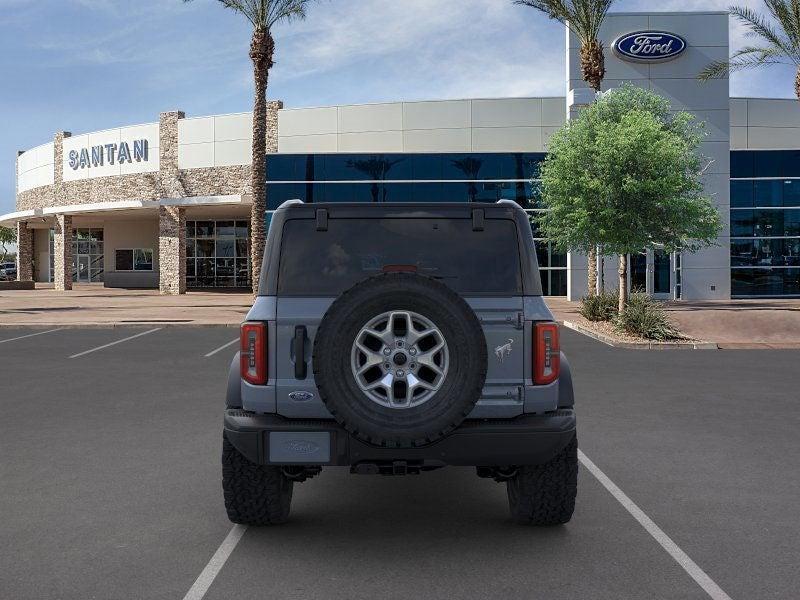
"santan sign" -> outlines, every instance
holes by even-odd
[[[687,44],[683,38],[675,34],[655,31],[644,31],[626,34],[616,39],[613,44],[613,50],[621,59],[637,62],[656,62],[674,59],[685,51]]]
[[[106,163],[110,165],[137,162],[147,162],[149,158],[148,139],[133,140],[131,144],[122,140],[119,144],[111,143],[78,150],[71,150],[68,155],[68,164],[74,170],[102,166]]]

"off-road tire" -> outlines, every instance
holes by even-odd
[[[507,482],[507,490],[511,515],[518,523],[533,525],[557,525],[567,523],[573,515],[577,490],[578,459],[577,454],[577,436],[555,457],[545,464],[519,467],[518,474]]]
[[[289,516],[293,487],[293,481],[285,476],[279,467],[267,466],[254,464],[245,458],[228,440],[223,433],[222,466],[222,478],[225,506],[230,522],[248,525],[274,525],[286,522]]]
[[[413,273],[385,273],[364,280],[342,294],[330,307],[321,321],[315,338],[313,360],[315,382],[322,400],[337,421],[353,435],[373,445],[392,448],[410,448],[423,446],[439,440],[457,428],[475,406],[483,389],[487,368],[487,349],[482,327],[474,311],[461,296],[439,281]],[[444,382],[434,396],[423,404],[403,409],[384,407],[367,397],[358,386],[353,375],[350,360],[353,342],[361,328],[372,318],[390,310],[410,310],[425,316],[439,328],[448,344],[449,368]]]

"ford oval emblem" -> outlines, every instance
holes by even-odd
[[[314,442],[307,440],[289,440],[284,442],[284,446],[287,451],[298,454],[313,454],[319,450],[319,446]]]
[[[674,59],[685,51],[687,44],[683,38],[675,34],[656,31],[641,31],[622,35],[613,42],[613,50],[619,57],[629,61],[640,62],[656,62]]]
[[[308,391],[301,390],[297,391],[294,391],[288,394],[288,397],[293,401],[303,402],[308,401],[314,398],[314,394]]]

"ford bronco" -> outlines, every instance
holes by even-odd
[[[274,213],[266,244],[258,296],[241,327],[240,348],[230,367],[224,421],[222,469],[225,506],[231,522],[246,524],[279,524],[288,518],[294,484],[316,475],[323,467],[348,466],[353,474],[414,474],[451,465],[476,467],[478,475],[506,483],[511,516],[521,523],[541,525],[565,524],[572,517],[577,487],[577,443],[573,391],[569,365],[559,346],[559,329],[544,301],[528,214],[510,200],[491,204],[308,204],[289,200]]]

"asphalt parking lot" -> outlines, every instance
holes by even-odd
[[[327,469],[317,478],[296,487],[291,523],[277,528],[248,528],[204,594],[206,598],[592,598],[791,598],[800,590],[800,521],[798,517],[800,440],[800,351],[642,351],[617,350],[565,330],[561,343],[571,359],[576,387],[581,452],[660,530],[647,530],[583,463],[575,519],[564,528],[521,528],[509,520],[504,486],[476,478],[473,470],[453,468],[409,477],[354,476],[343,469]],[[232,529],[223,509],[220,482],[221,415],[227,368],[234,345],[212,353],[237,337],[232,328],[152,328],[0,330],[0,448],[0,598],[184,598]],[[717,588],[705,589],[695,580],[704,574]],[[662,532],[681,553],[667,553]]]

